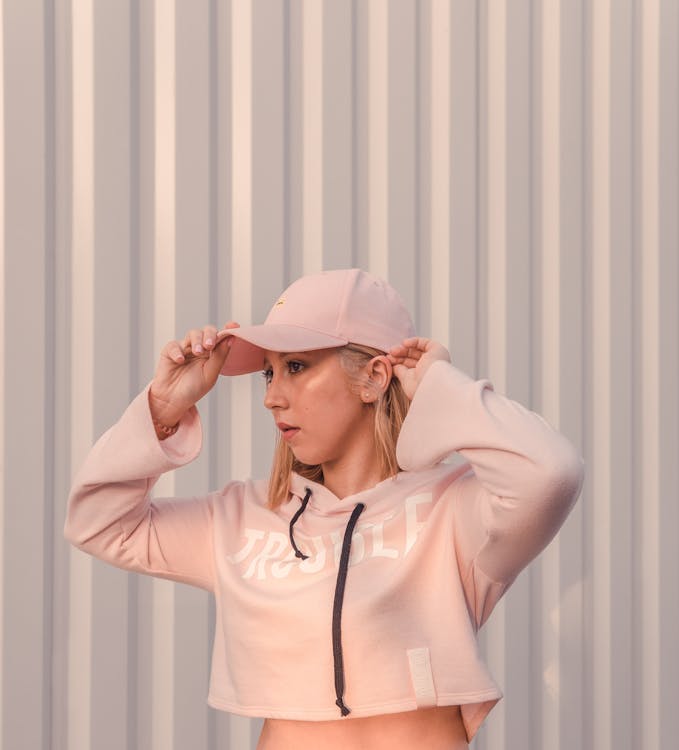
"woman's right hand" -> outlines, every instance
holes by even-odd
[[[152,419],[159,424],[171,427],[178,423],[184,414],[214,386],[230,350],[232,336],[226,336],[226,330],[239,327],[238,323],[231,321],[225,325],[223,330],[218,332],[214,326],[208,325],[201,329],[193,329],[187,333],[183,340],[171,340],[163,347],[149,392],[149,403]]]

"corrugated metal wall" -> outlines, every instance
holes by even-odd
[[[482,646],[506,695],[474,743],[477,750],[665,750],[679,737],[679,499],[679,3],[675,0],[230,0],[3,0],[1,17],[2,301],[0,454],[2,462],[0,642],[2,749],[139,750],[255,748],[260,724],[209,709],[205,705],[214,607],[204,592],[111,569],[69,548],[61,535],[70,476],[91,444],[152,375],[156,354],[165,340],[206,321],[260,322],[279,291],[301,273],[357,264],[390,279],[413,310],[420,331],[449,343],[455,363],[548,417],[580,447],[588,464],[582,499],[553,545],[519,579],[486,628]],[[225,381],[202,405],[207,447],[198,462],[161,482],[161,493],[189,494],[267,470],[272,436],[256,376]]]

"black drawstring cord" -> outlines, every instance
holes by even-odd
[[[345,687],[343,659],[341,636],[341,617],[353,531],[359,517],[365,508],[365,504],[357,503],[346,526],[343,539],[333,605],[332,628],[332,638],[334,663],[335,688],[337,697],[336,704],[340,709],[342,717],[349,715],[350,710],[344,703],[343,696]],[[308,555],[301,552],[294,541],[293,526],[304,511],[311,495],[310,488],[305,488],[306,492],[300,507],[292,517],[289,526],[290,541],[297,558],[308,559]]]
[[[293,526],[304,511],[311,495],[311,489],[306,488],[306,493],[299,508],[292,518],[289,525],[289,535],[291,544],[295,552],[295,556],[303,560],[308,559],[308,556],[301,552],[294,541],[293,532]]]
[[[344,703],[343,697],[345,685],[344,680],[344,672],[341,637],[341,616],[347,573],[352,535],[358,518],[365,508],[364,503],[358,503],[355,507],[347,524],[343,540],[333,606],[332,633],[336,693],[337,697],[336,704],[339,708],[343,717],[349,714],[350,710]]]

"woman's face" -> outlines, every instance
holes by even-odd
[[[266,388],[264,405],[271,410],[282,437],[288,444],[297,459],[309,465],[339,464],[353,455],[359,455],[369,449],[372,440],[373,410],[364,403],[357,388],[352,388],[335,348],[298,353],[267,352],[264,373]]]

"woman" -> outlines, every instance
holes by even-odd
[[[434,750],[464,749],[501,694],[478,654],[475,634],[518,573],[554,536],[576,499],[582,482],[582,463],[571,445],[539,416],[495,392],[488,380],[475,381],[452,365],[447,350],[437,342],[416,336],[408,312],[391,286],[356,268],[302,277],[282,293],[263,325],[241,328],[232,321],[221,332],[208,325],[164,346],[153,381],[92,449],[71,490],[65,535],[76,546],[119,567],[200,586],[215,594],[217,619],[208,703],[217,709],[266,718],[258,748],[268,750],[302,747],[396,749],[419,745]],[[213,387],[220,374],[235,375],[262,369],[266,385],[264,401],[280,431],[270,479],[235,482],[203,498],[150,500],[148,494],[159,474],[196,458],[202,441],[195,403]],[[456,467],[441,461],[455,451],[468,462]]]

